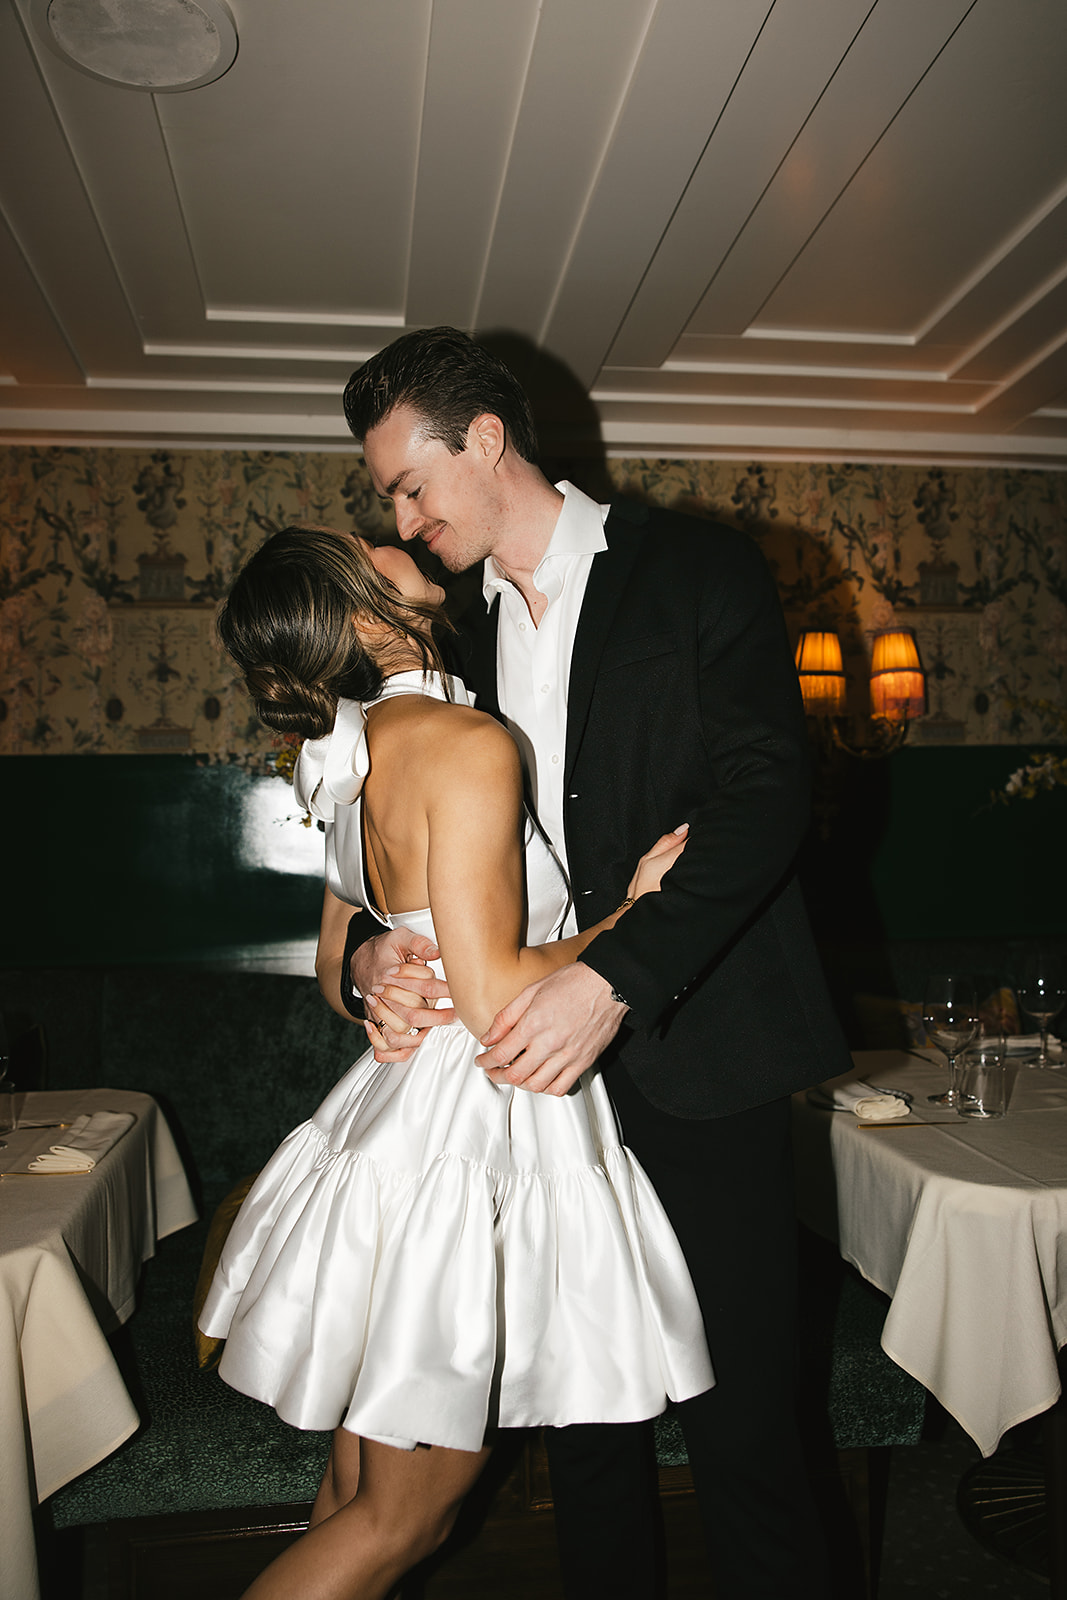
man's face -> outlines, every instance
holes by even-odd
[[[394,409],[364,440],[364,456],[377,494],[393,502],[400,539],[420,538],[451,572],[463,572],[491,554],[500,526],[500,505],[493,476],[491,460],[479,446],[472,429],[465,450],[454,456],[440,440],[424,437],[422,419],[411,407],[401,406]]]

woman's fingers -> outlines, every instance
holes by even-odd
[[[369,1044],[373,1048],[376,1060],[380,1062],[407,1061],[422,1041],[422,1034],[417,1030],[413,1033],[408,1030],[402,1029],[398,1038],[387,1024],[376,1022],[369,1016],[364,1024]]]
[[[373,993],[364,997],[364,1009],[379,1030],[388,1029],[394,1039],[410,1033],[412,1025],[407,1022],[385,1002],[381,994]]]
[[[683,824],[674,830],[661,836],[646,854],[649,859],[673,851],[676,855],[680,854],[685,845],[688,832],[688,824]]]

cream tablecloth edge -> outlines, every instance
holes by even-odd
[[[814,1112],[795,1096],[798,1117],[819,1116],[831,1149],[836,1182],[824,1171],[800,1209],[817,1231],[827,1232],[828,1204],[836,1213],[840,1254],[892,1300],[880,1343],[892,1360],[931,1391],[988,1457],[1005,1431],[1052,1406],[1061,1394],[1056,1351],[1067,1342],[1067,1294],[1051,1304],[1050,1286],[1067,1283],[1067,1166],[1064,1183],[1023,1176],[1023,1162],[1002,1163],[996,1149],[1020,1127],[1015,1116],[1067,1118],[1066,1086],[1057,1074],[1023,1074],[1009,1119],[998,1124],[972,1124],[926,1107],[925,1094],[943,1088],[944,1067],[902,1052],[856,1052],[855,1075],[915,1090],[917,1112],[945,1125],[941,1131],[865,1132],[847,1112]],[[943,1163],[953,1175],[930,1175],[931,1155],[945,1137],[956,1147]],[[809,1137],[801,1142],[810,1159],[821,1141]],[[986,1243],[995,1239],[997,1264],[987,1257]],[[995,1168],[998,1181],[986,1186],[980,1179]],[[1018,1358],[1006,1363],[1000,1356],[1013,1347]],[[818,1160],[807,1176],[815,1180]]]

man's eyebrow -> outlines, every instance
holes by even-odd
[[[381,492],[384,497],[392,497],[403,481],[410,473],[411,469],[403,468]]]

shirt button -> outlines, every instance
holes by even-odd
[[[525,632],[527,627],[526,623],[524,621],[520,621],[518,625],[519,632]]]
[[[552,764],[559,764],[560,760],[560,756],[557,754],[553,754],[552,759],[551,757]]]
[[[548,694],[550,691],[550,684],[543,684],[541,687],[541,694]]]

